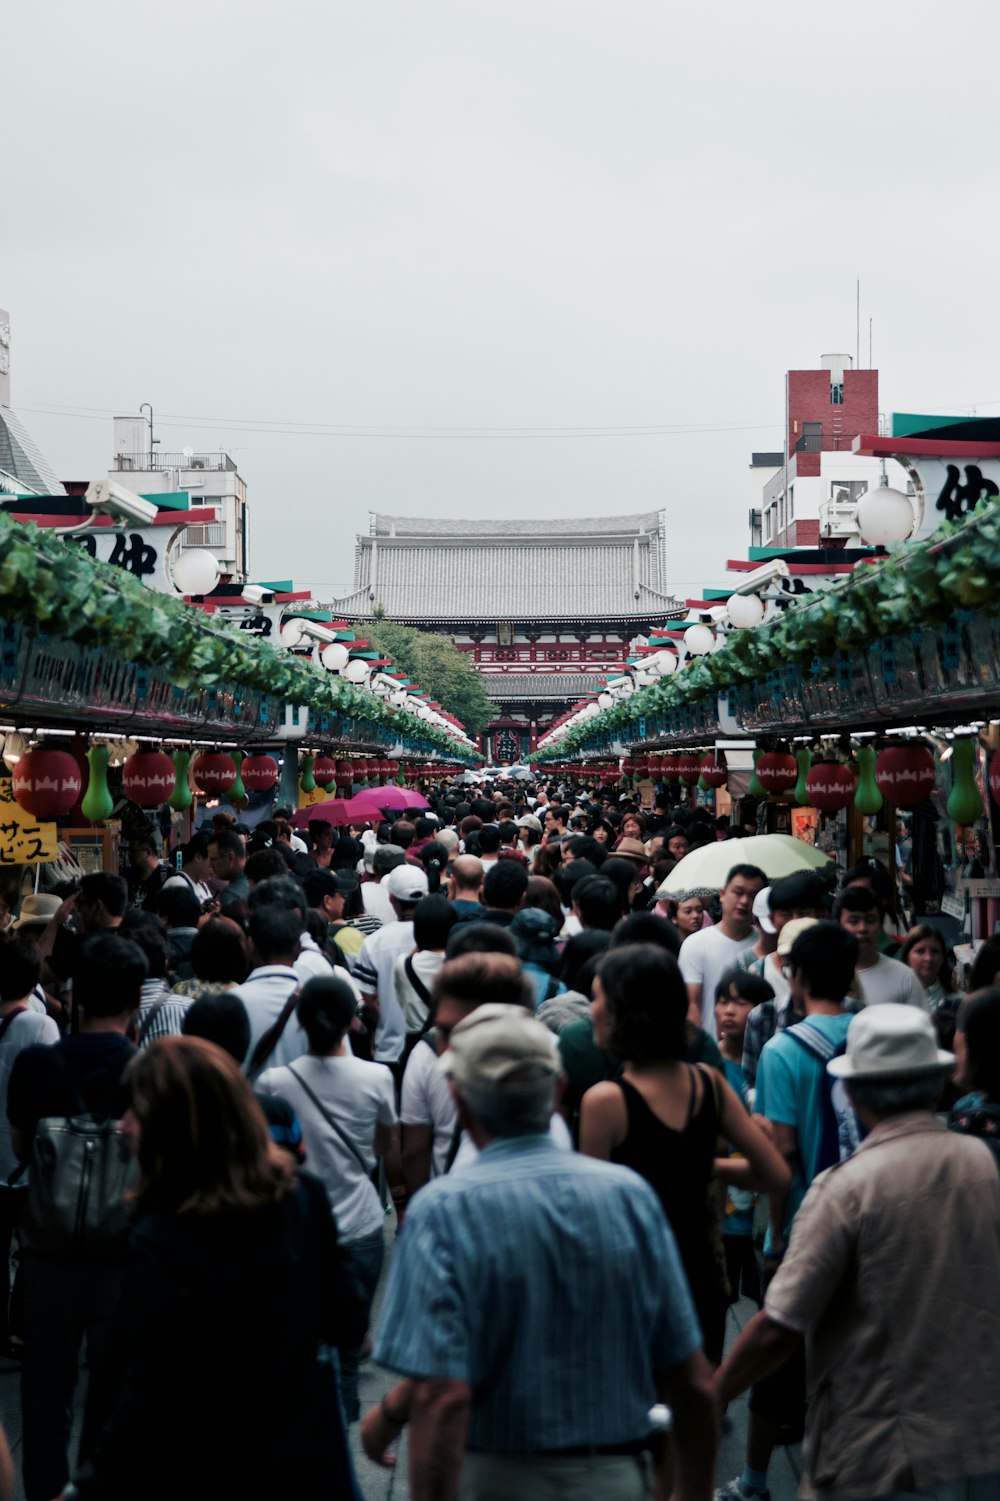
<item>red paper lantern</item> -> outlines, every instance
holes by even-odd
[[[701,763],[697,755],[683,754],[676,759],[676,773],[682,781],[689,785],[696,784],[701,774]]]
[[[335,763],[335,778],[338,789],[343,792],[349,792],[354,779],[354,766],[352,762],[347,760],[342,760]]]
[[[714,755],[707,755],[700,765],[700,776],[710,788],[719,788],[725,784],[727,776],[727,768],[717,760]]]
[[[260,792],[269,790],[277,782],[279,771],[277,763],[272,756],[258,753],[247,756],[242,763],[241,773],[244,784],[248,792]]]
[[[318,786],[323,788],[327,788],[336,781],[337,771],[337,764],[330,756],[321,755],[316,757],[313,767],[313,776]],[[246,781],[244,766],[244,783]]]
[[[779,752],[767,752],[759,757],[756,769],[757,778],[768,794],[778,794],[794,789],[798,775],[798,767],[794,756],[789,753]]]
[[[231,790],[237,779],[236,765],[231,756],[221,752],[202,752],[194,760],[191,766],[191,778],[199,792],[213,796],[223,796]]]
[[[143,808],[159,807],[169,799],[176,785],[176,774],[172,759],[162,751],[140,751],[128,757],[123,765],[122,774],[123,791],[130,801]]]
[[[658,753],[649,756],[648,761],[648,771],[650,776],[655,780],[659,780],[663,773],[664,758]]]
[[[880,751],[876,759],[875,773],[876,783],[886,802],[900,808],[912,807],[926,800],[935,786],[935,766],[933,754],[927,746],[916,742],[889,746]]]
[[[634,774],[640,778],[644,778],[648,775],[649,769],[649,758],[645,755],[640,755],[634,759]]]
[[[809,805],[823,811],[836,811],[847,806],[853,797],[855,789],[855,780],[850,770],[841,763],[820,762],[812,767],[806,777],[806,791]]]
[[[635,760],[631,757],[626,757],[622,759],[621,768],[622,775],[626,777],[631,777],[635,771]]]
[[[26,751],[18,760],[12,774],[12,789],[15,800],[20,807],[37,819],[51,819],[70,812],[81,796],[83,784],[80,769],[74,757],[65,751],[42,748]]]

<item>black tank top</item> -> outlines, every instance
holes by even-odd
[[[719,1125],[716,1095],[709,1071],[686,1064],[691,1089],[687,1120],[680,1131],[665,1125],[652,1111],[640,1092],[626,1080],[620,1081],[628,1117],[627,1135],[612,1154],[612,1160],[633,1169],[650,1184],[659,1198],[675,1236],[696,1308],[705,1329],[708,1312],[714,1315],[725,1287],[715,1251],[714,1210],[711,1184]]]

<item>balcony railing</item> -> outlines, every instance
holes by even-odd
[[[152,455],[148,453],[120,453],[115,456],[115,470],[122,472],[154,472],[172,469],[184,471],[206,470],[236,472],[237,464],[226,452],[210,453],[180,453],[160,452]]]

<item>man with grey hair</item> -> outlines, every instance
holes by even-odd
[[[397,922],[397,918],[384,883],[390,872],[405,861],[405,851],[400,847],[388,844],[374,846],[365,850],[364,863],[366,874],[371,879],[364,879],[361,888],[362,901],[366,914],[378,918],[384,925]]]
[[[849,1024],[846,1055],[830,1059],[828,1073],[845,1082],[866,1137],[851,1157],[816,1177],[796,1217],[788,1252],[766,1295],[764,1309],[751,1320],[716,1376],[721,1406],[786,1359],[805,1338],[809,1357],[811,1397],[806,1424],[804,1497],[831,1501],[995,1501],[1000,1494],[1000,1427],[996,1419],[996,1394],[1000,1380],[1000,1174],[984,1142],[950,1133],[934,1113],[955,1057],[939,1049],[931,1018],[918,1008],[886,1003],[869,1006]]]
[[[455,1027],[439,1065],[450,1080],[460,1118],[481,1152],[474,1166],[432,1181],[414,1200],[398,1245],[377,1333],[375,1360],[406,1377],[366,1419],[362,1437],[369,1455],[381,1463],[404,1422],[409,1422],[410,1494],[414,1501],[491,1501],[495,1498],[640,1501],[648,1495],[652,1469],[650,1408],[659,1400],[671,1403],[676,1421],[674,1493],[681,1501],[708,1501],[716,1438],[710,1371],[673,1236],[653,1190],[630,1170],[556,1149],[547,1134],[560,1074],[554,1035],[517,1005],[483,1004]]]

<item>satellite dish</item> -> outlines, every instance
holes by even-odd
[[[188,457],[192,457],[194,453],[194,449],[190,446],[187,446],[182,449],[183,456]]]

